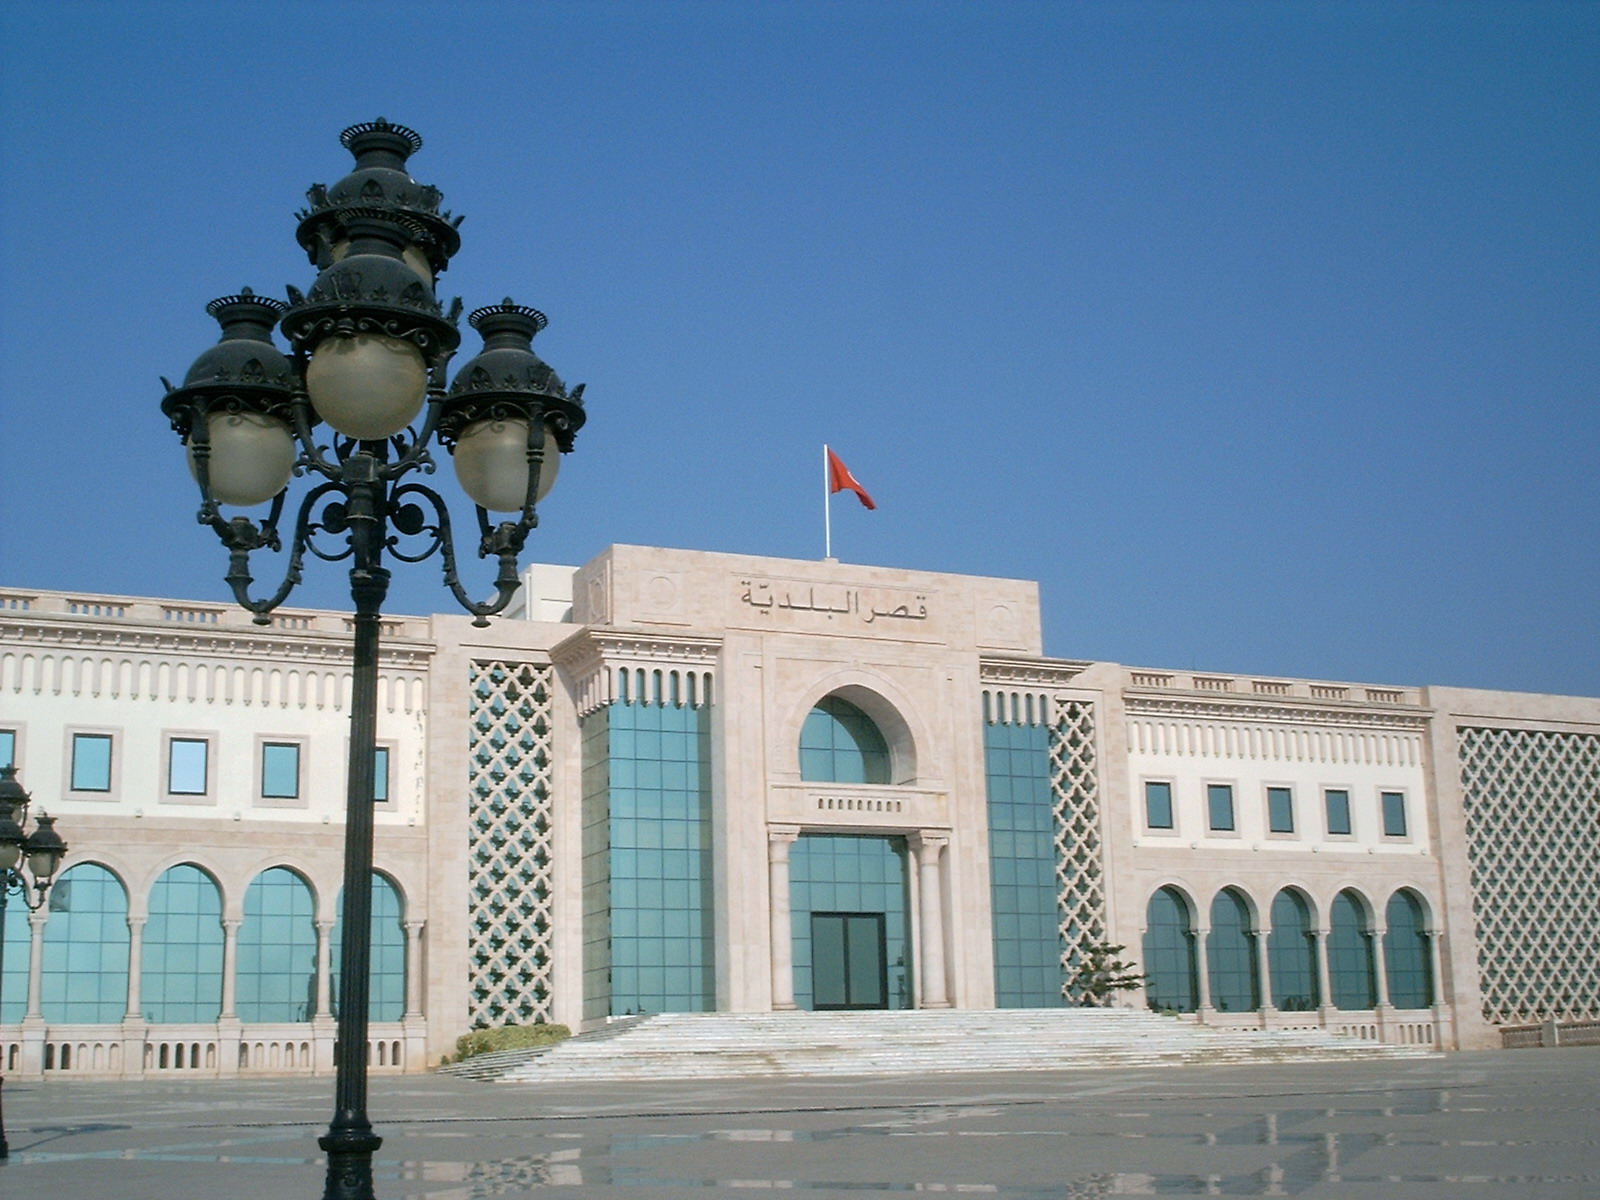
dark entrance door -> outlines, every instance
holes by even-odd
[[[888,1006],[885,919],[884,913],[813,913],[811,918],[813,985],[813,1005],[816,1010],[883,1009]]]

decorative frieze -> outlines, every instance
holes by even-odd
[[[711,703],[713,679],[722,639],[692,635],[668,635],[587,628],[563,642],[552,651],[552,661],[571,678],[580,718],[620,700],[627,703],[684,705],[697,708]]]

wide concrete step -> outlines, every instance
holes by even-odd
[[[666,1014],[639,1018],[536,1051],[509,1051],[441,1069],[464,1077],[516,1082],[693,1078],[784,1077],[1091,1068],[1418,1057],[1433,1053],[1429,1047],[1390,1045],[1337,1036],[1321,1030],[1249,1030],[1220,1028],[1131,1008],[1113,1009],[909,1011]]]

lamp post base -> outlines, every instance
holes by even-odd
[[[323,1200],[375,1200],[372,1172],[372,1156],[382,1144],[382,1138],[369,1130],[344,1129],[330,1132],[318,1139],[318,1143],[328,1156],[326,1186]]]

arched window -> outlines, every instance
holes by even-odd
[[[1386,908],[1385,964],[1390,1004],[1397,1008],[1414,1009],[1429,1007],[1433,1001],[1433,990],[1430,947],[1425,928],[1423,906],[1410,890],[1401,889],[1392,896]]]
[[[800,766],[802,780],[817,782],[885,784],[890,783],[890,757],[887,744],[880,730],[864,712],[853,704],[836,696],[827,696],[821,700],[806,718],[800,738]]]
[[[237,964],[237,1009],[243,1022],[308,1022],[315,1013],[317,993],[317,942],[311,889],[299,875],[285,867],[267,869],[253,880],[244,896],[244,919],[238,937]]]
[[[1271,912],[1271,930],[1268,940],[1268,955],[1273,1005],[1282,1011],[1301,1012],[1315,1010],[1320,1003],[1314,932],[1311,927],[1310,910],[1304,898],[1293,889],[1284,889],[1275,896]]]
[[[369,1012],[369,1021],[400,1021],[405,1011],[406,938],[403,923],[403,907],[398,891],[389,879],[374,871],[371,877],[371,934]],[[342,961],[343,895],[341,891],[336,922],[331,939],[331,949],[333,978],[332,999],[335,1017],[338,1012],[338,976]]]
[[[1172,888],[1162,888],[1153,894],[1147,908],[1147,927],[1143,942],[1144,964],[1147,973],[1146,992],[1150,1007],[1185,1012],[1196,1010],[1198,992],[1193,932],[1188,908],[1182,897]]]
[[[142,949],[141,995],[145,1019],[153,1023],[188,1023],[216,1021],[221,1009],[224,934],[221,922],[221,897],[214,879],[192,864],[182,864],[165,871],[152,887]]]
[[[1211,906],[1211,928],[1207,938],[1207,952],[1211,1005],[1220,1012],[1255,1011],[1260,1003],[1255,936],[1250,927],[1248,907],[1242,896],[1229,887],[1218,893]]]
[[[67,870],[49,892],[50,917],[45,927],[41,1001],[43,1017],[50,1023],[95,1024],[120,1023],[127,1013],[129,961],[128,897],[120,880],[110,871],[96,864],[82,864]]]
[[[1347,890],[1339,893],[1330,909],[1330,931],[1328,949],[1330,984],[1334,1008],[1350,1010],[1370,1009],[1376,1006],[1376,984],[1371,934],[1367,931],[1362,904],[1353,893]]]

